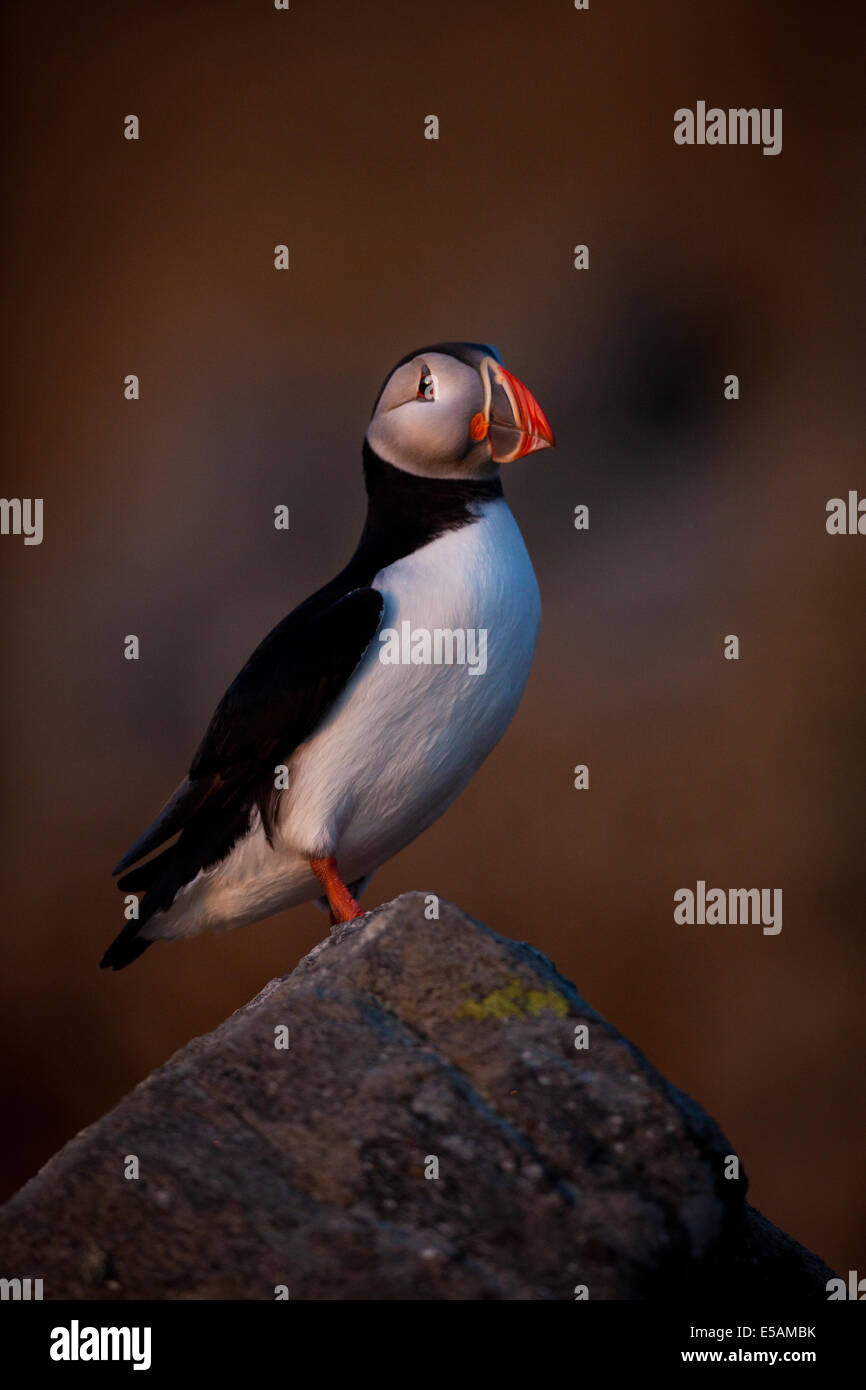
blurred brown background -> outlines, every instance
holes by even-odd
[[[368,906],[411,888],[437,891],[504,933],[548,951],[588,998],[720,1121],[745,1162],[757,1206],[840,1269],[863,1268],[864,776],[866,749],[865,538],[826,536],[826,499],[866,485],[863,463],[863,21],[849,4],[624,4],[396,3],[152,3],[142,7],[18,3],[6,9],[6,278],[12,301],[6,334],[4,495],[45,497],[44,545],[2,537],[4,690],[3,973],[0,1001],[4,1194],[189,1038],[212,1027],[321,938],[326,921],[312,905],[236,933],[160,947],[117,977],[95,967],[123,919],[109,870],[176,784],[224,687],[268,627],[345,562],[363,520],[359,445],[380,379],[405,351],[442,337],[490,340],[548,410],[560,447],[511,467],[505,487],[536,564],[546,614],[536,669],[514,727],[450,814],[373,880]],[[673,111],[699,101],[784,108],[783,149],[675,147]],[[701,878],[713,885],[782,887],[784,929],[675,926],[672,892]],[[722,660],[724,634],[740,635],[741,661]],[[141,636],[141,661],[122,660],[123,636]],[[142,400],[123,401],[123,377],[140,374]],[[590,764],[591,790],[572,790],[575,763]],[[726,373],[740,374],[741,401],[722,400]],[[276,503],[292,508],[288,535],[271,526]],[[273,270],[275,243],[290,245],[291,271]],[[591,531],[573,531],[576,503],[590,505]],[[589,273],[571,267],[577,242],[590,244]],[[141,118],[139,143],[121,138],[126,113]],[[439,142],[422,138],[426,114],[440,116]]]

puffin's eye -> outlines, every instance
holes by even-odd
[[[421,374],[416,394],[416,400],[435,401],[437,397],[437,384],[436,377],[425,368]]]

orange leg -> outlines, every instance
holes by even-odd
[[[310,864],[313,872],[323,888],[331,910],[332,924],[352,920],[365,914],[340,877],[335,857],[331,856],[327,858],[311,859]]]

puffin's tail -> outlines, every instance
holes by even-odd
[[[121,970],[139,957],[153,942],[138,935],[142,924],[138,921],[129,921],[108,948],[100,963],[100,968],[109,968],[115,971]]]
[[[127,922],[102,959],[101,968],[122,969],[140,956],[151,943],[139,935],[147,922],[157,914],[170,909],[178,893],[202,871],[224,859],[250,826],[250,806],[243,798],[236,798],[219,804],[210,815],[200,812],[183,830],[178,840],[145,862],[123,872],[132,856],[154,848],[149,832],[116,868],[122,875],[117,881],[117,887],[124,893],[142,894],[138,918]]]
[[[167,895],[158,891],[165,886],[166,871],[173,868],[175,857],[173,846],[118,879],[117,886],[123,892],[136,893],[144,891],[146,895],[141,904],[139,918],[128,921],[106,951],[100,963],[100,968],[119,970],[136,960],[153,943],[139,934],[152,915],[162,907],[169,905],[178,886],[173,882],[169,883]]]

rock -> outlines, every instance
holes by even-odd
[[[343,927],[208,1036],[194,1040],[134,1090],[118,1107],[69,1143],[0,1212],[0,1264],[8,1276],[43,1278],[45,1299],[273,1299],[280,1285],[295,1299],[574,1299],[578,1285],[593,1299],[717,1298],[724,1293],[761,1300],[797,1297],[825,1300],[829,1269],[747,1207],[745,1176],[725,1178],[726,1157],[736,1152],[709,1116],[651,1067],[632,1044],[596,1014],[538,950],[503,938],[442,901],[439,920],[426,920],[424,894],[410,893]],[[138,1159],[139,1178],[124,1177],[131,1155]],[[589,1046],[574,1046],[583,1024]],[[276,1046],[287,1027],[289,1048]]]

